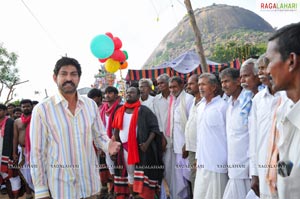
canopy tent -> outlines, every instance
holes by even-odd
[[[193,74],[200,74],[202,73],[199,56],[193,51],[189,51],[184,53],[173,60],[169,62],[166,62],[152,69],[136,70],[130,70],[129,68],[126,78],[127,81],[138,80],[142,78],[149,78],[153,80],[157,78],[161,74],[166,73],[170,76],[179,76],[184,79],[186,79]],[[240,63],[238,59],[228,63],[221,64],[211,61],[207,59],[208,72],[213,73],[213,72],[218,73],[222,67],[226,67],[226,66],[239,69],[240,67]]]

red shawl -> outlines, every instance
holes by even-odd
[[[139,108],[141,104],[139,100],[138,101],[132,104],[130,104],[126,102],[123,106],[118,109],[115,115],[112,125],[112,127],[121,130],[123,129],[123,121],[124,115],[126,108],[133,108],[133,114],[130,122],[128,138],[128,164],[135,164],[139,162],[138,143],[137,145],[136,131],[138,116],[138,114]]]
[[[1,133],[1,137],[4,137],[5,129],[6,122],[8,118],[6,115],[4,118],[0,123]]]
[[[21,122],[26,126],[25,137],[25,153],[27,162],[29,162],[30,148],[30,127],[31,115],[27,116],[26,117],[23,113],[21,116]]]
[[[110,108],[108,104],[109,103],[105,103],[102,107],[100,111],[100,113],[101,119],[103,123],[107,130],[107,134],[109,137],[110,139],[112,136],[112,115],[113,115],[112,113],[118,105],[120,103],[120,99],[117,99]],[[105,116],[106,114],[109,115],[108,124],[106,124]]]

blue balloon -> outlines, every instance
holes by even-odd
[[[114,43],[112,39],[106,35],[105,34],[101,34],[94,37],[91,42],[90,47],[92,54],[96,57],[100,59],[104,59],[109,57],[113,54],[114,50]]]

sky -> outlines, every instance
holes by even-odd
[[[83,74],[78,88],[87,87],[94,83],[94,76],[100,67],[100,62],[92,54],[90,50],[90,42],[97,35],[109,32],[120,38],[123,44],[121,49],[128,51],[128,69],[140,69],[166,34],[174,28],[186,14],[186,8],[182,0],[0,0],[0,41],[7,50],[18,54],[17,67],[22,81],[30,80],[16,87],[14,100],[28,98],[41,101],[47,94],[51,95],[56,92],[57,87],[52,78],[54,65],[59,58],[66,55],[77,59],[82,67]],[[300,0],[191,0],[193,9],[205,7],[214,3],[219,4],[235,5],[252,11],[261,16],[274,27],[281,27],[290,23],[300,21]],[[292,11],[278,11],[261,9],[261,3],[287,3],[297,3],[297,9]],[[126,71],[122,71],[122,77],[126,76]],[[5,100],[3,95],[0,102]],[[115,72],[120,75],[119,71]]]

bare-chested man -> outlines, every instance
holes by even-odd
[[[22,113],[21,117],[15,120],[14,127],[13,153],[13,157],[15,162],[17,162],[20,167],[20,175],[22,179],[26,182],[26,198],[31,198],[31,193],[33,189],[33,186],[30,173],[29,161],[30,147],[29,130],[32,110],[33,108],[32,101],[28,99],[24,99],[20,102]]]

